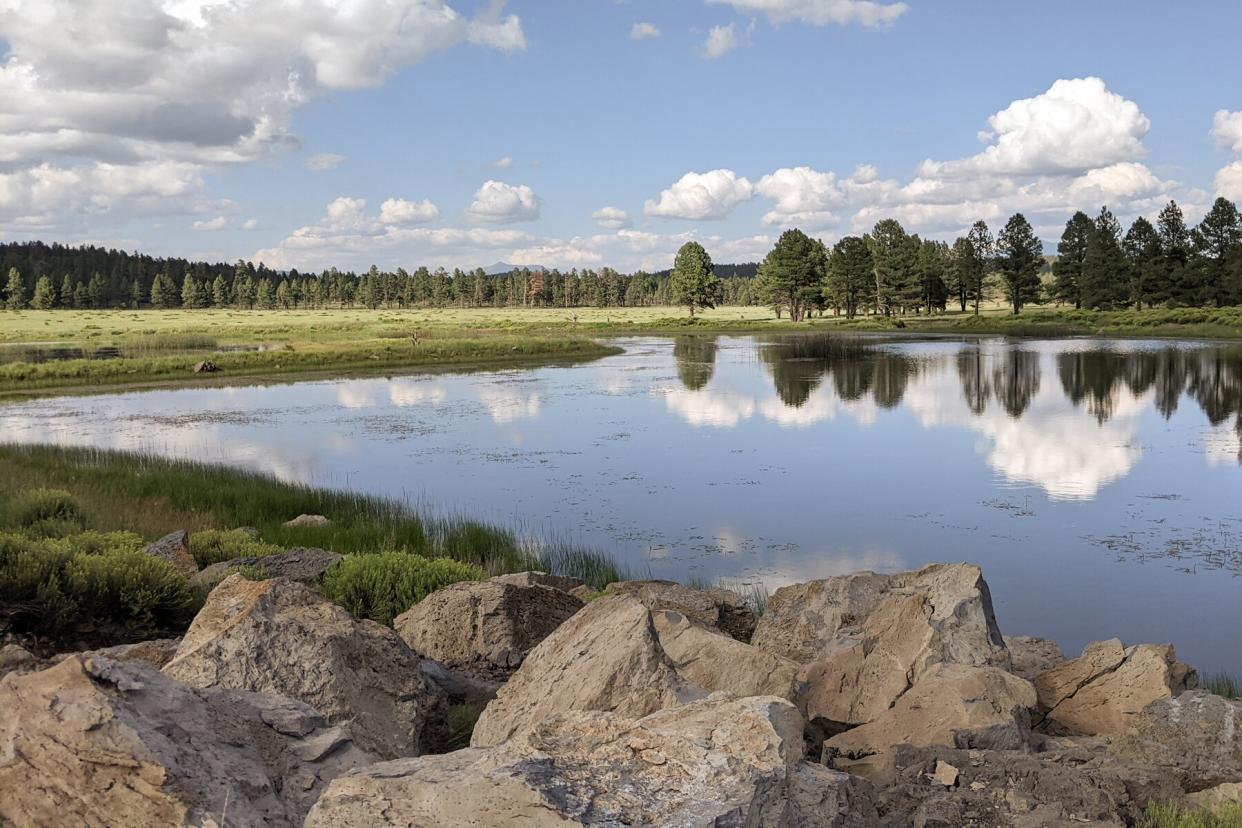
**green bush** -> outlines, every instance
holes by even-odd
[[[1200,810],[1182,809],[1175,805],[1151,803],[1142,819],[1138,822],[1138,828],[1242,828],[1242,806],[1227,806],[1221,809],[1211,810],[1206,809]]]
[[[135,547],[142,540],[129,533],[84,533],[79,536],[52,540],[32,538],[15,534],[0,534],[0,631],[32,636],[51,645],[50,649],[76,645],[102,646],[133,641],[183,631],[200,605],[187,580],[163,560],[147,555]]]
[[[40,489],[27,490],[17,495],[11,504],[9,519],[12,524],[18,527],[36,530],[35,534],[46,535],[63,533],[59,530],[66,527],[82,528],[83,516],[76,499],[67,491],[56,489]],[[51,529],[55,531],[36,531],[40,529]]]
[[[480,567],[446,558],[428,558],[401,552],[385,552],[348,556],[325,573],[322,589],[327,597],[344,607],[356,617],[368,618],[389,626],[394,617],[404,612],[431,592],[456,582],[483,579],[486,575]]]
[[[228,531],[208,530],[195,533],[190,536],[190,552],[201,569],[216,563],[246,557],[260,557],[284,551],[282,547],[258,540],[245,530],[238,529]]]

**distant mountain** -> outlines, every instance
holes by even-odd
[[[484,268],[484,272],[490,276],[510,273],[516,269],[527,269],[540,272],[547,270],[544,266],[538,265],[515,265],[503,262],[497,262]]]

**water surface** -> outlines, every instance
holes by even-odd
[[[280,385],[170,390],[44,400],[0,408],[0,439],[147,450],[263,470],[278,477],[406,498],[609,550],[626,564],[657,577],[736,578],[769,586],[863,569],[894,571],[934,561],[973,560],[984,567],[1005,633],[1050,636],[1073,654],[1087,641],[1117,635],[1127,642],[1172,641],[1182,656],[1203,669],[1242,668],[1242,430],[1242,354],[1236,346],[1197,342],[941,340],[806,335],[774,338],[689,337],[621,339],[625,354],[586,364],[470,374],[353,379]]]

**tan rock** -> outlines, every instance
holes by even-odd
[[[942,760],[937,760],[931,777],[938,783],[947,787],[952,787],[956,785],[960,774],[958,768]]]
[[[497,576],[491,579],[491,582],[511,584],[517,586],[544,586],[571,593],[586,585],[581,579],[566,576],[562,576],[536,571],[525,571],[527,572],[514,573]]]
[[[495,746],[554,714],[575,711],[608,711],[635,718],[706,695],[703,691],[682,678],[662,648],[649,611],[643,604],[629,597],[615,596],[594,600],[531,650],[523,663],[479,717],[470,744],[475,747]]]
[[[394,620],[394,628],[409,647],[421,655],[434,659],[450,669],[485,678],[505,679],[515,671],[534,647],[583,607],[582,602],[563,590],[537,584],[519,585],[505,580],[493,579],[485,582],[462,582],[437,590]]]
[[[869,722],[834,736],[824,743],[823,760],[832,767],[878,781],[886,781],[891,773],[894,749],[901,745],[1013,750],[1024,747],[1030,727],[1030,710],[1036,705],[1036,693],[1031,683],[995,667],[972,667],[954,664],[936,664],[887,711]]]
[[[989,591],[978,567],[967,564],[932,564],[917,571],[883,575],[867,572],[779,588],[771,598],[751,640],[755,646],[805,665],[801,677],[808,687],[805,702],[808,717],[849,726],[870,721],[886,711],[936,664],[989,665],[1008,666],[1008,656],[995,620]]]
[[[1082,656],[1041,673],[1034,680],[1039,699],[1038,729],[1053,734],[1092,735],[1119,733],[1127,729],[1140,711],[1154,701],[1170,698],[1197,684],[1197,677],[1192,669],[1177,661],[1172,647],[1168,645],[1139,645],[1126,648],[1118,638],[1086,645]]]
[[[1065,663],[1066,659],[1055,642],[1045,639],[1027,636],[1004,636],[1004,641],[1010,656],[1009,671],[1022,678],[1032,681],[1043,672]]]
[[[284,523],[283,526],[292,528],[297,527],[323,527],[331,524],[331,520],[322,515],[314,514],[302,514]]]
[[[216,687],[280,694],[307,703],[332,723],[351,721],[355,739],[362,748],[386,758],[416,755],[422,750],[421,736],[437,700],[430,684],[424,679],[419,659],[392,630],[369,621],[357,621],[344,610],[302,584],[282,579],[252,582],[234,574],[215,588],[188,630],[173,660],[164,667],[166,675],[198,688]]]
[[[1193,793],[1187,796],[1188,803],[1195,808],[1217,810],[1225,807],[1242,805],[1242,782],[1231,782],[1220,784],[1204,790]]]
[[[695,623],[679,613],[669,610],[660,610],[651,613],[659,644],[679,675],[689,682],[709,692],[723,691],[737,697],[769,695],[794,700],[798,694],[798,665],[788,660],[743,643],[715,629]]]
[[[107,658],[74,656],[45,671],[0,680],[0,822],[19,828],[51,826],[125,826],[129,828],[167,828],[171,826],[220,826],[227,810],[227,826],[297,827],[327,781],[340,773],[375,761],[352,745],[347,728],[329,726],[306,705],[276,696],[220,690],[197,690],[178,683],[142,662],[119,662]]]
[[[174,656],[181,642],[180,637],[171,639],[157,639],[129,644],[125,644],[78,653],[66,653],[55,656],[49,660],[56,665],[65,659],[77,656],[91,657],[100,656],[118,661],[138,661],[159,669],[168,663]]]
[[[306,828],[384,828],[388,826],[425,826],[487,828],[517,825],[533,827],[582,825],[741,826],[829,828],[833,826],[868,828],[879,824],[866,784],[801,761],[802,719],[792,704],[769,696],[734,700],[713,697],[636,720],[613,713],[579,711],[552,718],[503,746],[383,763],[336,780],[309,815]]]
[[[605,592],[614,595],[625,595],[636,599],[652,610],[672,610],[686,616],[695,622],[720,629],[738,640],[750,641],[757,621],[754,611],[740,594],[731,590],[716,588],[701,590],[668,581],[647,580],[616,582],[608,585]]]
[[[198,571],[198,567],[189,549],[189,534],[184,530],[178,530],[146,546],[143,550],[145,554],[160,558],[168,563],[176,570],[187,578],[192,578]]]

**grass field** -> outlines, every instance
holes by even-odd
[[[1082,335],[1242,338],[1242,308],[1094,312],[1035,307],[1016,317],[994,305],[980,315],[949,313],[927,316],[842,318],[825,315],[797,325],[774,317],[769,308],[729,307],[703,312],[690,320],[684,309],[664,307],[584,309],[539,308],[374,310],[346,309],[279,311],[204,310],[158,311],[0,311],[0,346],[49,345],[86,349],[121,348],[123,358],[0,363],[0,397],[29,396],[115,386],[226,382],[252,378],[355,373],[416,368],[511,364],[540,360],[590,360],[616,351],[598,340],[623,334],[732,333],[800,330],[927,333],[953,335],[1069,336]],[[208,358],[221,369],[218,374],[192,374],[194,363]],[[265,350],[228,350],[261,345]]]

